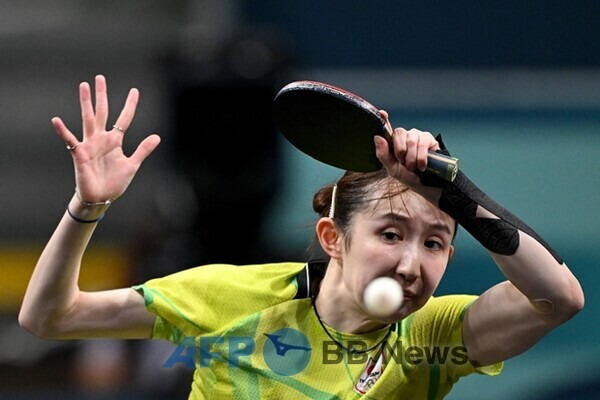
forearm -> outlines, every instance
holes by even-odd
[[[463,175],[459,175],[454,183],[445,185],[440,193],[438,204],[441,209],[453,217],[487,249],[503,273],[532,303],[538,312],[545,313],[570,314],[584,299],[579,284],[556,251],[528,226],[518,218],[488,197]]]
[[[490,250],[490,254],[499,268],[506,277],[530,302],[536,311],[541,314],[554,315],[560,322],[569,318],[581,308],[583,303],[583,295],[581,287],[577,280],[567,266],[560,258],[556,259],[556,253],[527,233],[518,229],[518,245],[513,255],[501,255]]]
[[[63,318],[71,312],[77,303],[79,294],[78,281],[82,257],[98,222],[84,223],[77,221],[72,217],[66,211],[43,251],[37,263],[29,283],[22,305],[19,316],[19,322],[27,329],[41,336],[47,336]],[[95,206],[91,207],[83,205],[74,195],[68,206],[73,216],[82,220],[91,221],[100,217],[109,206]]]

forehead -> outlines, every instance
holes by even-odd
[[[382,218],[384,216],[394,214],[416,221],[423,222],[430,225],[439,224],[446,224],[454,232],[455,221],[448,215],[432,204],[424,198],[411,190],[407,190],[403,192],[390,194],[389,190],[385,189],[379,189],[374,197],[360,214],[363,218],[372,219]]]

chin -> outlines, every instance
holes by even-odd
[[[372,316],[372,319],[377,322],[387,325],[395,323],[400,321],[405,318],[412,313],[412,311],[408,311],[403,308],[405,307],[402,307],[392,314],[388,316]]]
[[[415,308],[415,304],[412,299],[404,302],[402,306],[395,312],[389,316],[385,317],[377,317],[379,321],[380,321],[386,324],[390,324],[401,321],[422,307],[420,306]]]

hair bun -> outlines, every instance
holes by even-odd
[[[328,215],[331,202],[333,189],[334,185],[330,184],[321,188],[320,190],[316,192],[313,198],[313,210],[321,216],[326,216]]]

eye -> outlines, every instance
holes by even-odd
[[[437,250],[443,249],[443,243],[437,240],[426,240],[424,244],[426,248]]]
[[[382,233],[384,240],[388,241],[393,242],[401,240],[401,238],[399,234],[393,231],[387,231]]]

